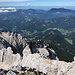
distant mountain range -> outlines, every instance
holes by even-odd
[[[68,16],[75,15],[75,11],[68,9],[60,8],[56,9],[58,8],[53,8],[47,11],[46,10],[42,10],[30,9],[24,10],[26,9],[22,9],[10,8],[0,8],[0,12],[2,13],[9,12],[15,12],[15,15],[17,13],[22,15],[35,18],[40,19],[51,19],[63,17]],[[61,15],[60,16],[60,14],[61,14]]]
[[[14,31],[18,29],[19,30],[26,30],[31,32],[32,31],[39,30],[37,31],[41,30],[44,30],[48,28],[59,28],[70,29],[74,28],[75,20],[75,11],[67,9],[61,8],[58,9],[54,8],[48,11],[42,10],[29,9],[27,10],[20,9],[10,8],[4,8],[6,9],[2,8],[0,9],[3,11],[5,11],[0,13],[0,28],[1,28],[0,30],[4,30],[8,31],[9,28],[10,31]],[[5,12],[6,11],[10,11],[12,12]],[[14,11],[15,9],[15,12],[12,11]],[[40,25],[40,29],[39,27]]]
[[[30,40],[32,39],[37,40],[39,39],[47,42],[48,44],[49,42],[49,46],[51,46],[55,51],[57,53],[60,60],[71,61],[72,61],[75,54],[75,46],[74,48],[75,42],[75,37],[74,39],[75,35],[75,11],[73,10],[62,8],[53,8],[47,11],[45,10],[28,9],[27,10],[25,9],[7,8],[0,8],[0,31],[4,31],[8,32],[6,31],[14,32],[22,34],[22,36],[29,39]],[[61,54],[64,53],[63,55]]]
[[[60,8],[53,8],[48,11],[52,12],[50,11],[57,12],[72,12],[74,11],[70,9]]]

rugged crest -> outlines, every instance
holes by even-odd
[[[4,48],[11,47],[14,53],[18,53],[22,54],[22,50],[25,48],[26,44],[26,42],[24,38],[21,38],[23,37],[19,34],[6,32],[0,32],[0,49]]]
[[[1,32],[0,35],[0,69],[1,67],[0,72],[0,74],[13,75],[75,75],[75,70],[74,72],[75,66],[75,62],[69,63],[62,61],[55,60],[57,59],[56,54],[53,49],[51,49],[46,45],[44,41],[39,41],[41,40],[28,42],[26,39],[22,38],[23,37],[19,34],[17,34],[6,32]]]
[[[43,56],[48,57],[54,59],[56,59],[56,55],[52,50],[52,49],[47,48],[47,45],[46,47],[45,42],[41,41],[32,41],[28,43],[27,44],[27,39],[23,38],[22,37],[20,34],[13,33],[5,32],[1,32],[0,35],[0,50],[4,48],[8,49],[6,48],[10,47],[11,47],[11,48],[14,54],[15,52],[15,54],[18,53],[21,55],[25,55],[23,54],[27,55],[31,54],[38,53]]]

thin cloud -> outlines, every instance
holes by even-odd
[[[31,6],[30,2],[29,4],[28,2],[27,6]]]
[[[30,1],[28,0],[0,0],[0,2],[11,2],[22,1]]]

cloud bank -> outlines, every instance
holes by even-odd
[[[9,7],[7,8],[0,8],[0,13],[3,12],[16,12],[16,8],[13,8]]]
[[[13,10],[17,8],[9,7],[7,8],[0,8],[0,10],[6,10],[4,9],[8,10],[13,9]]]
[[[22,1],[30,1],[28,0],[0,0],[0,2],[11,2]]]

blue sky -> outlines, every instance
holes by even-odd
[[[75,6],[75,0],[0,0],[0,6]]]

